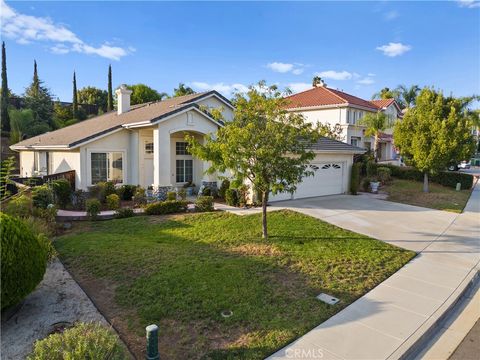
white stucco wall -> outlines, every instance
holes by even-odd
[[[28,177],[32,176],[34,169],[34,152],[32,151],[21,151],[19,155],[20,163],[20,176],[23,177]]]
[[[208,97],[210,98],[200,100],[200,101],[196,102],[197,104],[205,106],[209,108],[213,108],[214,109],[218,108],[222,108],[222,113],[225,121],[229,121],[233,120],[233,110],[221,101],[219,100],[215,97]]]
[[[76,180],[76,187],[79,188],[82,181],[82,174],[80,170],[80,152],[77,150],[70,151],[65,151],[49,152],[50,164],[50,173],[54,174],[71,170],[75,170]]]

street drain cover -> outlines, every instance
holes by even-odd
[[[333,305],[339,302],[340,301],[339,299],[327,294],[323,293],[321,293],[316,297],[317,299],[326,303],[330,305]]]

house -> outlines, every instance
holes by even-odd
[[[84,190],[100,181],[110,181],[120,184],[131,184],[146,187],[151,186],[162,193],[190,182],[200,185],[218,186],[216,176],[204,173],[209,165],[188,153],[185,134],[189,134],[202,141],[205,135],[216,132],[224,123],[213,118],[208,110],[221,108],[224,121],[232,121],[234,108],[228,100],[216,91],[212,91],[168,99],[162,101],[130,106],[131,91],[123,86],[116,91],[118,98],[118,110],[98,116],[55,131],[49,132],[20,142],[10,147],[20,153],[20,172],[23,177],[55,174],[75,170],[75,188]],[[316,175],[304,179],[295,194],[279,194],[270,198],[271,201],[325,195],[347,193],[349,189],[350,171],[354,155],[363,153],[364,149],[331,139],[322,138],[316,143],[311,145],[317,156],[309,165]]]
[[[402,113],[400,108],[394,99],[373,100],[369,101],[328,87],[324,82],[321,82],[311,89],[287,97],[288,102],[287,109],[302,114],[306,121],[316,124],[317,122],[328,124],[332,127],[338,125],[342,128],[341,137],[341,141],[368,150],[373,149],[373,138],[365,135],[365,127],[359,124],[360,119],[367,113],[374,113],[380,111],[384,112],[394,121],[402,117]],[[397,158],[397,154],[393,146],[392,129],[387,129],[380,137],[379,147],[378,152],[380,161],[389,161]]]

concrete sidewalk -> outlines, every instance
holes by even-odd
[[[463,214],[459,215],[377,200],[362,201],[337,198],[332,200],[332,206],[323,204],[318,206],[307,201],[278,204],[278,208],[290,208],[355,231],[419,252],[418,256],[392,276],[355,302],[291,344],[269,357],[275,359],[397,359],[412,351],[422,337],[456,301],[464,290],[478,274],[480,257],[480,185],[477,184]]]

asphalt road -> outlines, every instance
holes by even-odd
[[[477,321],[474,326],[469,332],[454,352],[450,357],[449,360],[476,360],[479,358],[480,350],[480,320]]]

